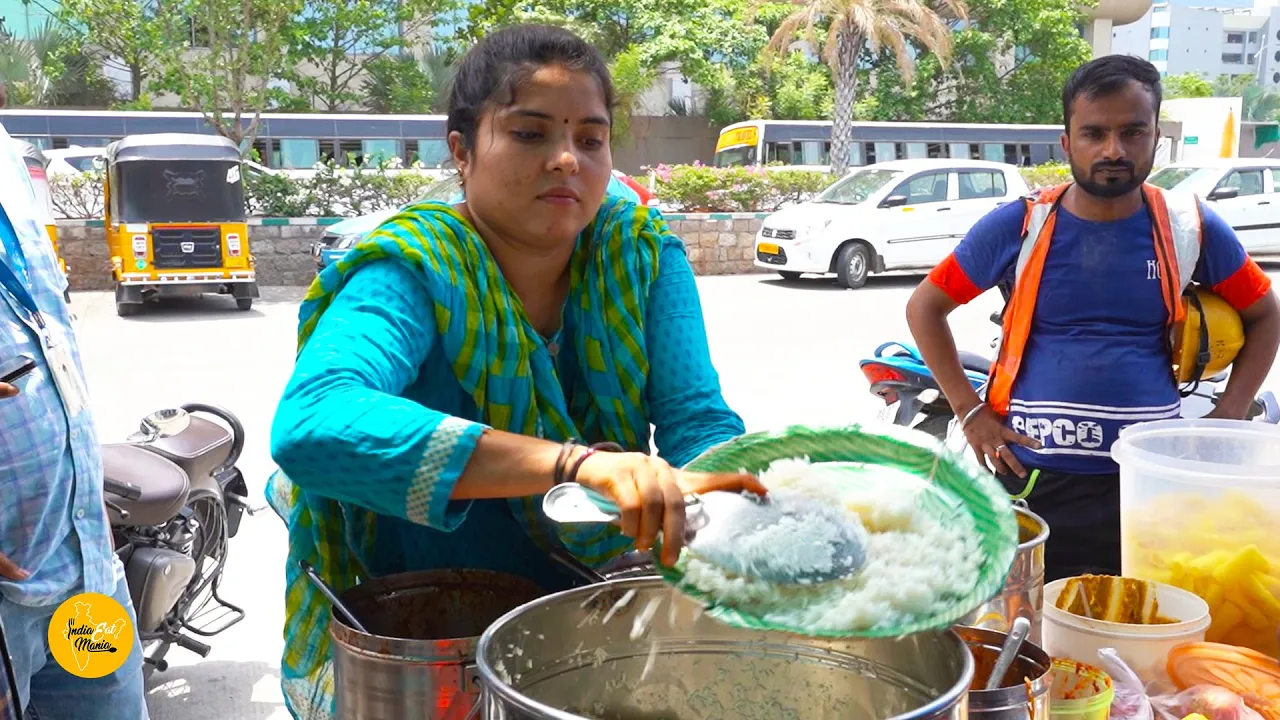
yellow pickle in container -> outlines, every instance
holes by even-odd
[[[1169,584],[1197,594],[1209,604],[1211,620],[1205,640],[1250,648],[1272,657],[1280,655],[1276,632],[1280,629],[1280,427],[1240,420],[1168,420],[1131,426],[1123,430],[1112,452],[1120,466],[1122,509],[1123,575]]]

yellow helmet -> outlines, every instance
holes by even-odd
[[[1192,383],[1224,371],[1232,364],[1244,343],[1243,323],[1237,311],[1217,294],[1198,286],[1192,286],[1183,293],[1183,301],[1186,312],[1185,320],[1174,327],[1172,338],[1173,369],[1178,383]]]

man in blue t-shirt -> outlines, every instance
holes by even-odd
[[[1109,452],[1123,426],[1180,416],[1180,396],[1171,368],[1167,306],[1162,292],[1151,219],[1141,188],[1154,163],[1161,93],[1159,72],[1146,60],[1112,54],[1079,67],[1063,89],[1064,148],[1075,182],[1061,195],[1020,368],[1011,389],[1007,417],[985,405],[966,380],[946,318],[956,308],[995,286],[1010,287],[1023,239],[1026,204],[1017,201],[998,208],[977,223],[952,254],[920,285],[908,304],[907,317],[913,335],[980,460],[990,464],[1012,495],[1023,491],[1031,469],[1041,471],[1028,501],[1049,524],[1052,535],[1045,552],[1049,580],[1090,572],[1120,574],[1120,517],[1118,469]],[[1213,417],[1243,418],[1272,365],[1280,339],[1280,312],[1267,275],[1247,256],[1230,225],[1202,203],[1202,246],[1192,280],[1220,295],[1242,315],[1246,339]]]

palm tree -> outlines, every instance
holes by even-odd
[[[834,99],[831,162],[833,173],[843,174],[847,168],[852,144],[852,121],[858,81],[858,60],[865,45],[876,55],[884,47],[892,51],[904,83],[910,83],[914,73],[913,44],[932,53],[945,63],[949,60],[951,51],[951,21],[967,19],[967,11],[963,0],[940,0],[934,5],[925,0],[790,0],[795,9],[784,20],[773,35],[765,50],[767,59],[790,51],[798,35],[802,35],[830,67],[834,81]],[[826,29],[822,38],[818,34],[824,25]]]

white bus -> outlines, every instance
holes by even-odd
[[[972,124],[921,122],[854,122],[854,144],[850,151],[849,165],[854,167],[892,160],[938,158],[985,160],[1024,166],[1065,160],[1060,141],[1062,125]],[[752,120],[724,127],[718,138],[713,164],[720,167],[764,165],[793,169],[830,170],[831,121],[796,121]]]

